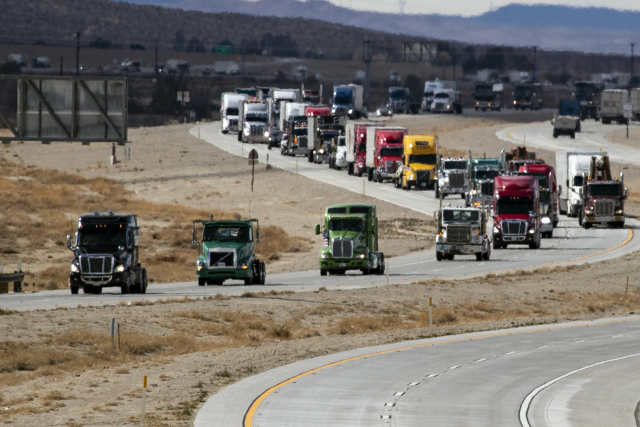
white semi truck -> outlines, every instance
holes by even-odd
[[[268,143],[269,139],[268,132],[268,105],[266,101],[244,101],[240,103],[239,114],[240,120],[238,134],[238,141],[246,143]]]
[[[627,90],[621,89],[610,89],[602,92],[601,97],[601,104],[600,113],[602,124],[611,124],[612,120],[620,124],[628,124],[629,119],[624,116],[624,107],[628,100],[628,94]]]
[[[582,199],[579,192],[582,188],[585,174],[589,173],[590,162],[592,157],[596,157],[598,160],[607,155],[607,152],[595,151],[558,151],[556,154],[556,171],[557,181],[560,186],[565,186],[565,189],[559,188],[559,209],[561,214],[565,214],[571,217],[577,217],[580,213],[582,209]]]
[[[437,179],[435,195],[438,199],[441,195],[443,198],[451,194],[456,194],[461,195],[464,200],[465,196],[465,193],[468,186],[467,169],[467,159],[461,158],[440,158],[437,165]]]
[[[437,230],[435,250],[437,261],[448,260],[454,260],[455,255],[470,255],[475,256],[477,261],[489,261],[491,253],[491,242],[487,232],[487,221],[490,214],[483,208],[465,208],[448,206],[443,208],[439,211],[434,212],[434,217],[437,223]]]
[[[241,102],[248,100],[248,95],[244,94],[230,93],[223,93],[221,97],[221,109],[220,109],[222,125],[222,133],[226,134],[230,131],[234,132],[238,132],[239,112],[239,107]]]

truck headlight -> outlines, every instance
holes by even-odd
[[[615,214],[617,215],[621,215],[623,214],[623,210],[616,210]]]
[[[353,114],[353,110],[351,108],[348,112],[348,114]]]
[[[79,273],[80,271],[78,265],[74,262],[72,262],[70,268],[71,272],[75,273]]]
[[[495,234],[499,234],[500,232],[500,228],[496,225],[494,225],[493,229],[493,233]]]
[[[534,234],[535,232],[535,228],[533,227],[529,229],[528,233],[530,234]]]
[[[545,217],[541,218],[541,223],[544,224],[549,224],[551,223],[551,219],[548,217]]]
[[[246,262],[245,262],[241,264],[241,268],[244,269],[248,269],[248,266]]]
[[[517,102],[515,99],[513,102],[514,106]]]
[[[477,195],[477,190],[472,190],[472,194],[475,195]]]
[[[327,253],[321,253],[320,257],[321,259],[325,259],[329,258],[329,254]]]
[[[585,213],[586,215],[590,215],[594,212],[590,209],[585,209]]]
[[[200,260],[199,259],[196,263],[196,269],[199,271],[206,267],[204,261]]]
[[[268,137],[270,136],[270,132],[268,131],[269,130],[265,131],[263,135],[265,136],[263,137]]]
[[[414,175],[412,174],[409,175],[409,180],[414,180]]]
[[[245,135],[249,136],[250,132],[250,130],[245,128],[243,131]]]
[[[357,258],[362,259],[364,259],[366,256],[367,255],[363,253],[363,254],[358,255]]]
[[[118,273],[121,273],[125,271],[125,266],[123,265],[120,265],[116,266],[116,267],[114,271]]]

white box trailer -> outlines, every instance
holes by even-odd
[[[221,107],[220,111],[222,124],[221,129],[222,133],[226,134],[230,131],[234,132],[238,132],[239,112],[240,104],[244,101],[248,100],[248,95],[227,92],[221,95]]]
[[[603,124],[611,124],[612,120],[620,124],[627,124],[628,119],[624,117],[624,107],[628,100],[628,94],[627,90],[621,89],[610,89],[602,91],[601,95],[601,104],[600,113]]]
[[[632,107],[632,118],[635,120],[640,120],[640,88],[632,88],[629,93],[629,101]]]
[[[286,129],[285,123],[289,117],[294,116],[305,116],[305,108],[311,104],[305,103],[284,101],[284,105],[281,103],[281,112],[278,125],[280,129]],[[284,112],[284,114],[281,113]]]
[[[556,154],[556,174],[557,182],[559,186],[559,209],[561,214],[565,214],[571,217],[575,217],[579,215],[582,208],[582,201],[579,192],[582,187],[583,181],[583,174],[588,174],[590,165],[591,158],[595,157],[599,159],[607,155],[607,152],[597,151],[558,151]]]

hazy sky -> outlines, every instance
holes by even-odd
[[[640,11],[640,1],[636,0],[566,0],[562,1],[546,0],[537,0],[533,2],[505,0],[404,0],[405,5],[404,9],[405,13],[437,13],[449,15],[477,15],[489,11],[491,7],[496,8],[513,3],[560,4],[579,7],[587,7],[591,6]],[[341,6],[395,13],[399,12],[402,0],[329,0],[330,2]]]

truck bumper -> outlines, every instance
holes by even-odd
[[[367,269],[372,268],[368,259],[342,259],[338,260],[332,259],[320,259],[319,266],[321,270],[336,271],[359,270],[363,270]]]
[[[620,222],[624,223],[626,217],[622,216],[589,216],[585,218],[585,222],[593,224],[606,224],[616,222],[616,223],[620,223]]]
[[[525,244],[534,243],[536,238],[536,234],[530,234],[528,233],[524,235],[511,235],[505,236],[501,233],[493,235],[493,242],[494,246],[496,245],[519,244]]]
[[[440,188],[439,192],[444,196],[448,195],[453,194],[465,195],[465,188],[463,187],[458,188],[444,187],[440,187]]]
[[[493,206],[493,196],[483,196],[485,197],[475,195],[471,195],[468,199],[470,207],[471,206],[485,206],[490,205],[488,206]]]
[[[309,152],[310,152],[309,148],[300,148],[296,146],[294,146],[291,149],[291,153],[292,151],[293,155],[301,155],[308,156]]]
[[[429,188],[434,184],[428,180],[420,180],[422,181],[414,180],[408,180],[407,183],[412,186],[418,188]]]
[[[126,285],[127,276],[131,273],[127,272],[123,272],[121,273],[117,273],[101,275],[84,275],[80,273],[71,273],[69,279],[69,285],[75,287],[83,288],[85,286],[115,287],[120,287]]]
[[[248,278],[251,276],[250,272],[251,270],[247,268],[246,269],[238,268],[221,268],[219,269],[204,269],[196,271],[196,275],[197,279],[243,279]]]
[[[482,253],[482,245],[480,244],[452,245],[454,244],[437,244],[435,249],[436,253],[448,254],[459,255],[473,255],[477,253]]]
[[[255,135],[251,135],[247,136],[245,134],[245,138],[246,142],[251,143],[267,143],[269,142],[269,138],[267,137]]]

